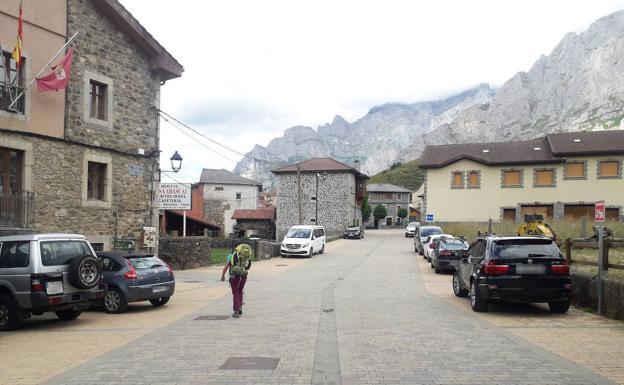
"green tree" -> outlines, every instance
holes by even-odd
[[[362,205],[361,209],[362,217],[362,223],[364,223],[368,221],[371,215],[372,210],[369,204],[368,203],[368,196],[365,196]]]
[[[380,205],[377,205],[374,210],[373,213],[374,218],[379,220],[385,218],[387,215],[387,211],[385,207]]]
[[[403,208],[400,208],[397,213],[397,216],[401,218],[402,219],[406,218],[408,216],[408,212],[407,209]]]

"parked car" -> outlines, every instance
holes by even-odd
[[[343,233],[343,238],[345,239],[349,238],[358,239],[362,239],[364,236],[364,231],[363,227],[359,226],[350,226],[345,229]]]
[[[431,262],[431,266],[437,274],[446,271],[455,271],[459,264],[459,262],[464,255],[464,252],[468,249],[469,245],[461,239],[451,238],[439,238],[434,248],[430,250]]]
[[[569,274],[569,267],[556,244],[550,239],[542,237],[515,237],[486,236],[473,243],[466,252],[453,276],[453,289],[456,296],[463,297],[470,295],[470,302],[473,310],[479,312],[487,311],[490,302],[546,302],[553,313],[564,313],[568,311],[570,303],[571,282]]]
[[[159,258],[153,255],[121,254],[109,252],[98,252],[98,257],[102,260],[104,280],[107,287],[105,294],[101,302],[105,311],[109,313],[121,313],[125,311],[128,303],[134,302],[149,301],[153,305],[158,307],[167,303],[175,290],[175,280],[173,272],[170,266]]]
[[[256,241],[261,239],[259,235],[257,234],[253,234],[249,236],[249,240],[256,240]]]
[[[91,301],[103,296],[103,291],[99,286],[101,279],[101,262],[96,256],[90,244],[84,236],[75,234],[31,234],[0,237],[0,331],[4,331],[17,329],[22,321],[33,315],[40,315],[46,312],[54,312],[60,320],[68,321],[78,318],[83,310],[89,307]]]
[[[443,234],[442,228],[437,226],[418,226],[414,238],[414,250],[425,258],[424,249],[424,243],[428,237],[434,235]]]
[[[416,231],[418,226],[420,226],[420,222],[410,222],[406,225],[405,230],[405,237],[414,237],[414,235]]]
[[[326,241],[325,232],[323,226],[315,226],[299,225],[291,227],[283,240],[280,247],[280,254],[283,256],[305,256],[310,257],[316,253],[323,254]]]
[[[450,239],[455,238],[449,234],[436,234],[430,236],[426,238],[425,242],[423,242],[423,256],[427,261],[431,262],[431,254],[436,246],[440,239],[446,238]]]

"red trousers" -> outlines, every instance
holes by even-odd
[[[247,276],[239,276],[235,275],[230,277],[229,282],[231,287],[233,298],[233,311],[238,311],[242,310],[243,300],[243,292],[244,286],[246,282]]]

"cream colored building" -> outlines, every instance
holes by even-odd
[[[624,220],[624,181],[621,176],[624,157],[624,130],[608,131],[551,134],[543,138],[527,141],[427,146],[421,159],[421,166],[425,171],[423,211],[436,222],[501,221],[520,221],[527,214],[541,214],[548,219],[577,219],[583,216],[594,218],[594,202],[604,200],[607,208],[606,217],[612,220]]]

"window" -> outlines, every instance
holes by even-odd
[[[236,199],[238,200],[242,199],[242,193],[238,192],[236,194]]]
[[[107,109],[108,97],[108,86],[105,84],[94,80],[90,80],[90,96],[89,101],[90,117],[96,119],[104,121],[108,120],[107,114],[108,108]]]
[[[503,211],[503,221],[508,222],[515,222],[516,220],[516,209],[514,208],[504,208]]]
[[[576,161],[572,162],[567,162],[564,167],[564,179],[582,179],[586,178],[585,167],[585,162],[581,161]]]
[[[553,169],[536,169],[534,172],[534,186],[537,187],[555,186],[555,174]]]
[[[1,245],[0,256],[0,268],[17,268],[26,267],[29,265],[30,243],[29,241],[17,241],[12,242],[5,242]]]
[[[22,189],[21,185],[22,183],[23,155],[23,151],[3,148],[0,148],[0,193],[9,195],[21,193]]]
[[[214,189],[214,191],[223,191],[224,189],[223,187],[219,186],[215,186]]]
[[[88,176],[87,195],[87,199],[96,200],[105,200],[105,190],[106,172],[107,164],[89,161],[88,164]]]
[[[618,208],[606,208],[605,211],[605,216],[607,220],[619,220],[620,214],[620,209]]]
[[[452,172],[451,188],[461,189],[464,188],[463,172],[459,171],[455,171],[457,172]]]
[[[468,188],[475,189],[476,189],[480,188],[480,172],[478,171],[469,171],[468,174]]]
[[[48,242],[41,242],[40,248],[42,264],[45,266],[53,266],[70,264],[74,257],[85,255],[92,255],[92,253],[86,242],[82,241],[52,241]]]
[[[24,114],[25,108],[25,95],[22,95],[18,101],[13,104],[9,110],[9,107],[19,94],[20,95],[24,89],[24,74],[25,59],[22,57],[22,62],[18,70],[16,63],[11,57],[11,52],[0,51],[0,110],[9,111],[15,113]]]
[[[502,170],[502,187],[522,187],[522,171],[518,170]]]
[[[614,160],[599,160],[598,163],[598,178],[616,178],[620,177],[620,161]]]

